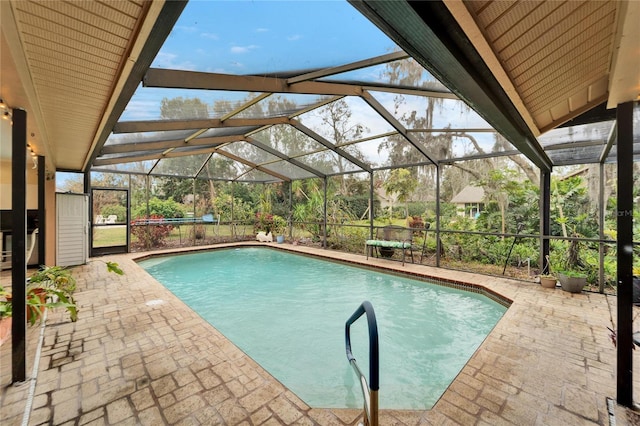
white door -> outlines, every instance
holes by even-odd
[[[56,193],[57,226],[56,253],[56,264],[60,266],[69,266],[78,265],[86,263],[88,256],[88,196],[84,194]]]

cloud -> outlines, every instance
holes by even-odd
[[[176,25],[175,27],[174,25],[174,30],[179,30],[186,33],[194,33],[198,31],[198,30],[196,27],[192,26]]]
[[[259,47],[256,45],[250,45],[246,46],[232,46],[230,50],[231,52],[232,53],[237,54],[241,54],[248,53],[249,51],[257,49]]]
[[[152,100],[138,100],[132,99],[127,106],[120,119],[121,121],[140,120],[151,120],[159,118],[159,105],[158,101]]]
[[[266,32],[271,31],[267,28],[258,28],[254,31],[259,33],[263,32]]]
[[[152,65],[152,66],[162,68],[172,69],[191,70],[196,70],[196,65],[192,62],[188,60],[183,61],[179,61],[179,56],[176,54],[160,51],[156,57]]]
[[[214,40],[219,40],[219,36],[218,35],[214,33],[205,32],[200,34],[200,37],[209,39]]]
[[[302,38],[302,36],[298,34],[293,35],[289,36],[287,38],[288,41],[296,41]]]

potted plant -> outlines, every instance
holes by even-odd
[[[73,295],[76,288],[76,280],[68,268],[59,266],[45,266],[28,278],[26,292],[27,320],[30,325],[34,325],[47,308],[51,309],[63,307],[68,311],[72,322],[77,321],[78,310]],[[12,314],[12,294],[0,286],[0,329],[6,326],[7,320],[11,320]],[[125,274],[116,262],[104,261],[108,271],[121,275]],[[0,344],[3,336],[0,331]],[[11,326],[9,321],[9,331]]]
[[[543,274],[539,276],[540,280],[540,283],[543,288],[555,288],[558,280],[556,276],[552,274]]]
[[[587,275],[583,273],[574,271],[559,271],[558,276],[561,286],[562,290],[572,293],[580,293],[585,285],[586,285]]]
[[[77,313],[78,311],[73,294],[76,288],[76,281],[71,272],[68,268],[59,266],[45,266],[30,277],[27,284],[27,320],[32,326],[38,320],[47,308],[51,309],[62,307],[68,311],[72,322],[77,321]]]
[[[45,267],[28,280],[26,291],[26,310],[27,320],[30,325],[34,325],[47,308],[54,309],[52,308],[63,307],[70,313],[71,321],[77,321],[77,308],[74,300],[72,294],[75,289],[75,280],[66,269],[58,267]],[[7,323],[10,331],[10,320],[12,316],[12,294],[0,287],[0,338],[1,342],[6,335],[1,330],[5,330]],[[34,276],[36,281],[31,281]]]
[[[284,243],[284,234],[286,230],[287,225],[287,221],[282,217],[274,214],[273,219],[273,231],[276,236],[277,243]]]
[[[548,254],[546,258],[547,261],[542,274],[539,275],[540,284],[544,288],[555,288],[557,283],[557,277],[551,273],[551,265]]]

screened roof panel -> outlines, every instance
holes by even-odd
[[[238,114],[237,117],[250,118],[277,117],[283,117],[294,116],[308,108],[315,106],[331,98],[330,96],[322,95],[317,95],[297,94],[274,94],[264,99]]]
[[[207,130],[195,139],[203,139],[211,137],[231,136],[234,135],[241,136],[245,134],[255,130],[261,126],[239,126],[237,127],[229,127],[215,128],[211,128]]]
[[[389,151],[384,151],[380,152],[378,149],[384,138],[369,140],[362,143],[347,145],[340,148],[346,152],[356,157],[364,160],[371,168],[381,167],[389,160]]]
[[[396,47],[392,41],[346,1],[297,2],[267,1],[208,2],[195,1],[188,3],[153,63],[151,67],[235,74],[257,74],[288,70],[303,70],[340,65],[387,53]],[[330,22],[331,32],[326,31]],[[230,17],[242,17],[237,20]]]
[[[236,142],[227,144],[219,150],[227,152],[235,156],[241,157],[254,164],[261,164],[261,163],[278,161],[282,159],[261,149],[250,143],[242,141],[243,142]]]
[[[152,172],[154,173],[166,175],[195,177],[198,172],[208,158],[210,154],[198,154],[196,155],[184,156],[165,158],[160,160]]]
[[[612,163],[616,161],[617,159],[617,147],[616,145],[612,146],[612,147],[608,157],[606,158],[605,162],[608,163]],[[634,162],[640,161],[640,141],[636,142],[634,138],[633,154]]]
[[[251,169],[245,173],[238,176],[237,181],[240,182],[254,183],[255,182],[277,182],[281,181],[281,180],[273,176],[259,170]]]
[[[317,177],[315,174],[302,168],[295,165],[285,160],[274,163],[267,164],[261,167],[263,167],[276,173],[284,175],[289,177],[292,179],[303,179],[313,177]]]
[[[501,137],[496,132],[456,132],[454,133],[420,133],[429,147],[431,144],[439,145],[449,140],[451,141],[451,148],[450,153],[453,158],[459,158],[467,156],[473,156],[515,150],[513,146]]]
[[[368,85],[376,85],[389,86],[400,89],[422,89],[435,92],[446,93],[452,93],[448,89],[412,58],[407,58],[383,64],[376,65],[355,70],[336,74],[319,79],[321,81],[349,82],[353,84]]]
[[[340,147],[358,158],[363,158],[372,168],[376,168],[408,164],[420,163],[428,161],[407,139],[400,135],[393,135],[369,140]]]
[[[323,145],[293,127],[289,125],[277,125],[253,134],[252,137],[259,142],[288,156],[293,157],[322,149]]]
[[[239,176],[249,171],[251,167],[217,153],[214,153],[209,160],[201,172],[198,177],[211,179],[226,180],[234,180]]]
[[[349,96],[299,116],[299,121],[333,144],[339,144],[396,130],[361,98]]]
[[[92,170],[101,171],[105,171],[109,170],[127,173],[138,173],[147,174],[155,164],[159,160],[155,160],[137,161],[138,162],[120,163],[111,165],[97,166],[92,168]]]
[[[581,164],[598,163],[602,154],[604,149],[604,145],[592,145],[590,146],[577,146],[564,149],[558,149],[548,150],[547,153],[554,165],[559,166]]]
[[[608,141],[610,135],[613,127],[616,121],[605,121],[603,122],[593,123],[554,129],[538,137],[539,142],[545,148],[560,144],[587,142],[598,142],[604,144]]]
[[[260,95],[260,93],[237,91],[224,91],[189,89],[157,88],[140,86],[136,91],[118,121],[165,120],[201,119],[208,118],[220,118],[230,113]]]
[[[455,99],[436,98],[421,96],[371,91],[372,95],[404,126],[408,129],[492,129],[490,125],[462,101]]]
[[[354,171],[361,170],[361,168],[330,150],[326,150],[295,158],[299,161],[327,175],[351,172]]]

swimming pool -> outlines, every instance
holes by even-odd
[[[364,300],[369,300],[377,313],[380,344],[380,407],[399,409],[430,409],[505,312],[505,307],[483,295],[371,270],[266,248],[248,247],[148,259],[140,262],[141,266],[309,405],[320,408],[360,408],[362,404],[361,392],[354,373],[346,360],[344,344],[344,323]],[[353,352],[362,370],[368,371],[368,346],[366,321],[357,321],[351,332]]]

